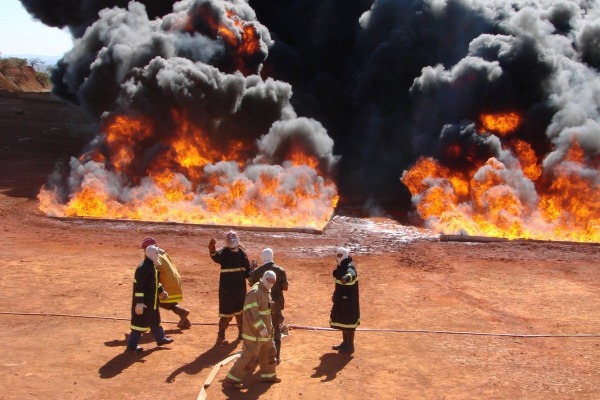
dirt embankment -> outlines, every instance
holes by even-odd
[[[0,90],[11,92],[45,92],[50,91],[51,85],[47,74],[42,72],[37,72],[31,64],[33,61],[19,58],[6,58],[0,60]],[[33,62],[35,65],[35,60]]]

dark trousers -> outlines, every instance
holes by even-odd
[[[150,330],[154,337],[157,343],[165,338],[164,330],[160,324],[159,319],[159,314],[158,310],[153,310],[150,315]],[[141,337],[144,332],[138,330],[132,329],[127,342],[127,348],[134,351],[138,344]]]

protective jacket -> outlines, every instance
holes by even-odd
[[[337,329],[347,329],[354,330],[360,323],[359,290],[357,273],[351,257],[347,257],[339,263],[337,267],[333,272],[335,287],[332,300],[333,304],[330,317],[330,327]],[[345,277],[346,283],[342,283],[341,279]]]
[[[220,264],[219,295],[219,317],[230,317],[241,314],[244,306],[244,301],[246,293],[246,279],[249,275],[250,265],[248,258],[245,252],[240,247],[236,252],[227,247],[223,247],[222,249],[210,254],[213,261]]]
[[[271,315],[271,299],[270,292],[264,286],[259,283],[255,283],[246,295],[243,310],[242,336],[245,340],[265,342],[272,340],[273,330]],[[266,337],[261,337],[260,332],[263,328],[267,328],[268,334]]]
[[[288,288],[288,282],[285,270],[272,262],[268,262],[257,268],[251,271],[248,279],[251,286],[258,282],[265,272],[270,270],[276,273],[276,280],[275,284],[271,289],[271,295],[272,301],[278,305],[280,310],[283,310],[285,301],[284,298],[283,290]]]
[[[159,282],[159,274],[152,261],[147,256],[137,268],[134,275],[131,314],[131,329],[147,332],[150,328],[150,316],[152,312],[158,314],[158,322],[160,325],[160,316],[158,310],[158,294],[164,291],[163,287]],[[146,305],[143,314],[139,315],[135,313],[135,307],[137,303],[142,303]]]
[[[160,249],[158,259],[159,257],[160,265],[156,266],[159,273],[159,280],[164,289],[168,294],[167,300],[159,299],[160,303],[179,303],[183,301],[181,277],[177,269],[167,253],[164,250]]]
[[[261,283],[255,283],[248,292],[245,299],[242,328],[243,326],[242,336],[244,340],[241,356],[236,361],[227,375],[226,380],[233,383],[240,383],[249,372],[253,372],[256,366],[256,360],[258,360],[260,371],[260,380],[267,382],[271,382],[277,379],[276,370],[276,360],[275,362],[276,351],[274,343],[272,339],[273,329],[271,320],[270,293]],[[259,332],[265,327],[269,333],[263,338]]]

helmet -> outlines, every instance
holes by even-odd
[[[146,249],[148,246],[157,244],[156,240],[150,237],[148,237],[143,240],[140,247],[142,249]]]

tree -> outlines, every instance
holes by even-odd
[[[39,69],[38,67],[45,65],[44,61],[39,58],[31,58],[27,60],[30,67],[34,68],[34,70],[39,71]]]

